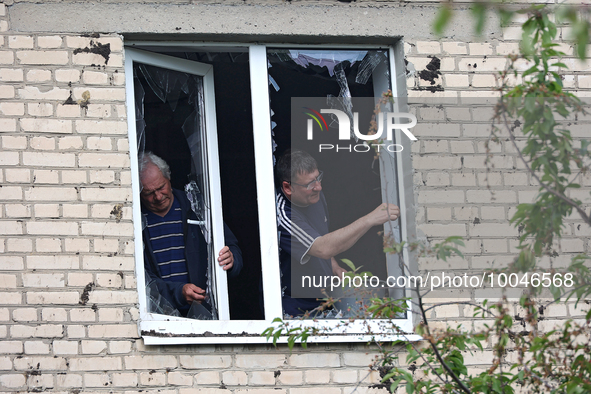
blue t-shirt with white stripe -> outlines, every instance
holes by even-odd
[[[166,281],[188,283],[189,281],[185,256],[185,250],[182,223],[182,217],[180,205],[176,199],[175,199],[171,208],[167,214],[163,217],[148,211],[144,213],[147,223],[149,238],[157,264],[159,268],[162,279]]]

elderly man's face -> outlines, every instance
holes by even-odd
[[[315,181],[321,172],[317,169],[312,172],[305,174],[299,174],[293,179],[291,183],[284,182],[283,184],[284,192],[291,202],[298,206],[305,207],[317,203],[320,198],[320,193],[322,189],[321,182]],[[311,184],[311,189],[307,189],[305,185]]]
[[[148,210],[160,216],[165,216],[171,208],[174,198],[172,191],[170,180],[166,179],[156,164],[148,163],[141,175],[142,190],[140,194],[141,201]]]

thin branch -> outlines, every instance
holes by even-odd
[[[569,198],[562,194],[557,192],[553,189],[544,183],[532,169],[519,148],[516,143],[515,136],[513,130],[509,127],[509,123],[505,112],[502,112],[502,115],[505,127],[506,127],[509,133],[511,141],[517,152],[521,160],[524,164],[529,173],[532,175],[541,186],[545,190],[556,197],[562,200],[571,206],[576,209],[579,214],[587,224],[591,225],[591,219],[581,207],[575,202]]]
[[[471,392],[468,388],[451,369],[445,362],[442,357],[438,349],[437,348],[436,344],[429,340],[430,345],[440,363],[447,372],[460,388],[467,394],[471,394]],[[430,336],[430,331],[428,326],[428,322],[424,308],[422,302],[422,298],[419,297],[419,307],[422,313],[423,318],[428,333]]]

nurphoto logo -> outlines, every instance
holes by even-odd
[[[393,153],[402,152],[403,146],[399,144],[393,143],[393,131],[397,129],[401,130],[412,142],[418,139],[408,130],[416,125],[417,121],[416,116],[410,113],[382,112],[377,114],[376,124],[377,126],[374,134],[362,134],[359,130],[359,112],[352,112],[353,122],[353,127],[351,127],[351,120],[349,115],[343,111],[335,109],[327,109],[323,108],[317,111],[309,107],[303,107],[306,115],[310,117],[307,121],[306,135],[308,140],[313,140],[315,123],[322,132],[328,131],[328,124],[325,118],[322,114],[328,114],[333,115],[331,125],[335,123],[335,117],[338,124],[338,140],[341,141],[349,140],[354,137],[358,141],[377,141],[370,143],[379,153],[381,148]],[[341,144],[320,143],[318,147],[319,151],[328,150],[355,152],[368,152],[371,148],[370,144],[363,143],[345,145]],[[409,122],[403,123],[403,119],[409,120]],[[381,139],[383,143],[375,143]]]

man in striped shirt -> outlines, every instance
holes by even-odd
[[[279,159],[276,166],[276,178],[278,189],[276,198],[278,228],[280,235],[280,258],[282,281],[282,300],[284,312],[292,316],[300,316],[317,308],[322,303],[316,299],[323,296],[319,288],[303,288],[301,279],[304,275],[318,278],[335,275],[339,277],[346,271],[339,265],[334,257],[350,248],[373,226],[381,225],[387,221],[398,219],[400,212],[398,206],[391,204],[382,204],[373,211],[350,224],[329,233],[328,211],[321,184],[323,173],[318,170],[316,161],[308,153],[298,150],[288,150]]]
[[[159,292],[167,300],[183,315],[187,313],[193,301],[201,303],[209,309],[206,297],[208,259],[207,244],[198,226],[187,224],[188,219],[197,220],[196,215],[191,209],[190,203],[184,193],[171,187],[169,167],[165,161],[151,152],[146,152],[139,158],[139,169],[142,188],[140,196],[145,227],[143,231],[144,251],[144,261],[148,280],[155,281]],[[225,225],[225,236],[226,246],[218,253],[217,262],[228,272],[230,277],[236,276],[242,268],[242,256],[235,237]]]

